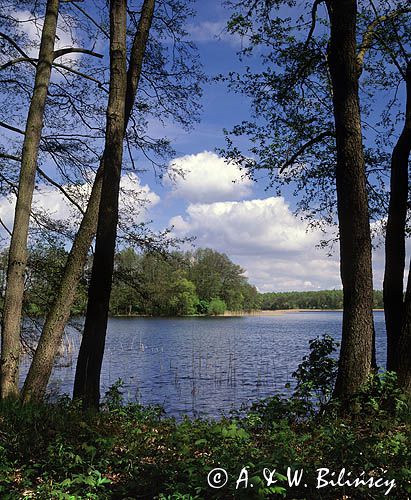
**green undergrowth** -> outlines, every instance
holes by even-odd
[[[295,374],[297,386],[292,397],[276,396],[257,403],[243,412],[219,420],[189,419],[176,420],[165,416],[161,408],[122,403],[120,385],[113,387],[99,413],[84,413],[79,406],[64,398],[52,404],[22,406],[16,402],[3,402],[0,406],[0,498],[5,500],[33,498],[40,499],[198,499],[219,498],[362,499],[389,498],[405,500],[411,496],[410,449],[410,404],[396,387],[395,377],[389,373],[377,376],[351,401],[342,405],[326,398],[335,366],[312,354],[324,348],[324,338],[319,345],[311,345],[311,355],[306,357]],[[381,486],[331,486],[317,488],[319,468],[329,468],[329,478],[336,478],[342,469],[346,469],[345,478],[381,478]],[[290,486],[287,475],[292,475],[303,471],[300,486]],[[208,477],[212,483],[227,482],[222,488],[212,488],[208,483]],[[395,483],[386,496],[389,480]],[[219,467],[226,471],[211,471]]]

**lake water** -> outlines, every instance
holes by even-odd
[[[218,416],[242,405],[284,390],[286,382],[293,382],[291,375],[308,351],[308,340],[326,333],[339,340],[340,336],[342,312],[301,312],[270,316],[199,318],[113,318],[109,320],[106,348],[102,372],[102,393],[120,377],[124,382],[124,397],[145,404],[162,404],[169,415]],[[72,333],[70,337],[73,347],[72,359],[65,360],[67,366],[56,367],[53,372],[51,386],[53,392],[71,393],[74,378],[76,357],[80,339],[78,334]],[[383,312],[375,312],[377,359],[380,366],[384,365],[386,346]]]

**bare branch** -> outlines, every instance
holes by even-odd
[[[302,154],[308,149],[315,144],[321,142],[324,138],[329,137],[334,137],[334,132],[330,131],[326,131],[313,138],[308,141],[304,144],[289,158],[279,167],[279,172],[282,173],[284,169],[294,164],[298,157]]]
[[[0,127],[2,127],[12,131],[18,133],[22,135],[25,135],[25,132],[22,130],[6,123],[1,121],[0,122]]]
[[[309,32],[303,48],[307,48],[310,41],[313,35],[315,28],[316,24],[316,20],[318,7],[324,0],[315,0],[312,7],[311,14],[311,24]]]
[[[383,41],[383,37],[378,37],[377,32],[378,26],[382,26],[386,21],[393,20],[403,14],[411,12],[411,7],[405,7],[391,12],[382,16],[378,16],[378,12],[375,6],[371,0],[372,7],[377,18],[369,24],[363,36],[362,40],[357,56],[357,60],[358,72],[361,73],[363,69],[363,65],[365,56],[367,52],[371,47],[374,39],[377,38],[383,43],[388,51],[388,47]],[[400,71],[403,77],[405,77],[403,70],[399,68],[398,64],[394,63]],[[393,58],[392,54],[391,56],[392,60]]]
[[[99,25],[85,10],[76,3],[72,3],[72,5],[76,8],[86,17],[108,38],[110,38],[109,33],[102,28],[103,27]]]
[[[37,166],[37,172],[45,179],[51,184],[57,188],[79,211],[84,215],[84,211],[81,207],[71,196],[62,186],[47,175],[41,168]]]
[[[10,231],[1,218],[0,219],[0,224],[9,235],[11,237],[12,235],[11,231]]]
[[[37,166],[37,172],[48,182],[52,185],[56,187],[68,200],[71,203],[84,215],[84,211],[81,207],[64,188],[45,173],[41,168]],[[10,159],[20,163],[21,158],[13,155],[10,155],[6,153],[0,152],[0,158]],[[3,180],[6,179],[2,176]]]
[[[9,186],[15,195],[17,195],[17,186],[3,175],[3,174],[0,173],[0,178],[3,182]]]
[[[26,62],[31,64],[35,67],[36,67],[36,63],[34,62],[39,60],[35,58],[25,57],[21,57],[9,61],[1,66],[0,65],[0,70],[3,70],[8,68],[9,67],[22,62]]]
[[[53,63],[53,67],[54,66],[58,68],[63,69],[77,75],[89,80],[92,81],[98,85],[98,87],[108,93],[108,90],[104,88],[104,83],[100,81],[95,78],[84,73],[59,63]]]
[[[82,53],[86,54],[102,59],[104,56],[91,50],[80,48],[65,48],[54,51],[53,60],[54,60],[67,54],[72,53]]]
[[[6,34],[2,32],[0,32],[0,37],[4,39],[10,43],[24,58],[29,59],[31,59],[30,58],[26,52],[22,49],[19,46],[13,39]],[[35,66],[36,66],[34,62],[33,64]]]
[[[91,76],[77,70],[68,66],[58,63],[53,62],[53,66],[70,72],[96,83],[99,87],[108,92],[104,87],[102,82]],[[13,65],[23,62],[27,62],[32,64],[36,66],[35,62],[39,61],[37,58],[21,57],[12,60],[0,66],[0,70],[4,70]],[[60,49],[57,55],[54,55],[54,59],[55,59],[69,53],[76,52],[86,53],[100,58],[104,57],[102,55],[86,49]]]
[[[21,158],[16,156],[1,152],[0,153],[0,158],[14,160],[12,161],[20,162],[21,160]]]

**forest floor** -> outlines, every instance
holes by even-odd
[[[11,401],[0,402],[0,499],[5,500],[36,499],[42,500],[123,499],[195,500],[208,499],[286,499],[359,500],[374,499],[407,500],[411,494],[410,403],[396,388],[392,377],[379,378],[350,402],[349,408],[334,402],[320,408],[301,396],[287,399],[277,396],[256,403],[245,412],[217,420],[184,418],[179,420],[165,416],[160,407],[144,407],[134,404],[122,405],[120,393],[112,388],[99,412],[84,412],[79,405],[65,398],[54,404],[26,405]]]

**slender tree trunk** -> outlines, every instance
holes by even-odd
[[[91,279],[88,294],[88,303],[83,336],[78,357],[74,388],[74,397],[81,399],[86,407],[98,408],[100,396],[99,387],[101,365],[103,357],[113,270],[118,214],[118,202],[122,163],[127,79],[126,70],[126,30],[127,4],[126,0],[111,0],[110,5],[110,92],[107,113],[105,160],[101,198],[98,219],[96,242]]]
[[[399,385],[408,396],[411,397],[411,317],[411,262],[410,262],[404,308],[403,323],[401,333],[398,344],[399,347],[398,352],[398,377]]]
[[[2,322],[1,379],[1,398],[14,397],[18,394],[19,367],[20,353],[20,332],[22,316],[22,307],[24,288],[24,281],[27,259],[27,244],[29,224],[39,147],[43,125],[44,112],[52,67],[59,6],[59,0],[48,0],[41,38],[40,48],[33,93],[29,109],[22,152],[22,158],[13,229],[10,246],[7,276],[7,283]]]
[[[343,288],[344,305],[341,348],[338,373],[335,390],[335,396],[343,398],[356,392],[366,380],[371,370],[373,334],[373,318],[372,313],[373,297],[371,255],[371,243],[365,170],[363,151],[358,90],[358,72],[356,53],[356,27],[357,5],[356,0],[327,0],[326,3],[331,23],[331,30],[328,51],[328,58],[333,90],[333,101],[337,151],[336,184],[340,238],[340,263]]]
[[[65,267],[60,287],[45,322],[39,342],[22,391],[22,398],[24,402],[33,401],[39,401],[43,398],[66,324],[70,315],[70,310],[75,299],[77,287],[82,274],[90,246],[95,235],[97,227],[98,211],[100,202],[102,182],[106,153],[105,151],[95,179],[85,214],[76,236]],[[124,126],[124,130],[126,130],[132,111],[138,87],[145,52],[155,5],[155,0],[145,0],[143,7],[141,19],[132,46],[129,67],[127,75],[127,85]]]
[[[106,330],[111,289],[118,217],[118,202],[123,150],[126,89],[127,85],[126,64],[126,16],[127,0],[111,0],[110,5],[110,92],[107,113],[106,154],[101,197],[98,219],[96,242],[91,278],[88,294],[88,303],[83,336],[78,357],[74,388],[74,397],[81,399],[86,407],[98,408],[100,397],[99,387],[101,366],[104,352]]]
[[[28,373],[22,391],[21,397],[24,402],[39,401],[43,399],[61,341],[65,326],[69,318],[72,305],[75,299],[78,285],[82,275],[87,255],[96,231],[99,205],[101,193],[104,158],[103,158],[95,179],[86,210],[77,233],[64,270],[59,289],[48,314]]]
[[[399,357],[399,340],[404,320],[404,307],[403,286],[405,267],[405,234],[408,203],[408,166],[411,149],[411,64],[408,64],[406,74],[406,106],[404,127],[393,151],[391,162],[390,195],[385,245],[385,269],[383,289],[385,318],[387,334],[387,370],[398,371]]]

